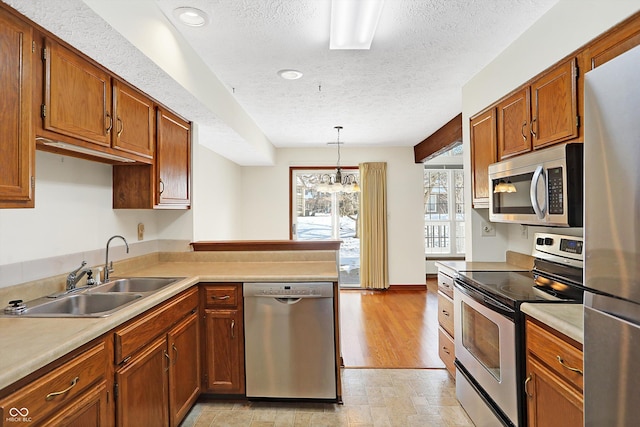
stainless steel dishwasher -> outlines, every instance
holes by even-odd
[[[243,290],[244,300],[246,397],[251,398],[316,399],[337,400],[336,380],[337,376],[334,318],[333,284],[329,282],[306,282],[302,283],[244,283]]]

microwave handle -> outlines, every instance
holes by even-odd
[[[546,181],[543,168],[540,164],[536,169],[533,175],[530,188],[530,197],[532,206],[538,219],[544,219],[545,215],[546,205],[546,199],[545,202],[545,206],[540,206],[537,196],[537,192],[539,181],[542,180],[542,182],[545,187],[545,200],[546,198]]]

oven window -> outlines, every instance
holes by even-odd
[[[500,366],[500,350],[499,329],[498,325],[462,301],[462,341],[463,345],[491,374],[496,380],[500,381],[501,377]]]

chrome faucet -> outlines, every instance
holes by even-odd
[[[109,246],[111,241],[115,238],[119,238],[123,240],[126,246],[126,253],[129,253],[129,247],[128,243],[124,237],[120,235],[114,235],[107,241],[106,248],[105,269],[103,282],[107,282],[109,278],[109,274],[113,272],[113,262],[109,263]]]
[[[76,285],[85,274],[89,274],[88,275],[90,279],[92,272],[89,268],[84,268],[87,263],[86,261],[82,261],[81,266],[69,273],[66,280],[66,291],[70,291],[76,288]]]

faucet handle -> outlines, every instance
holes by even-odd
[[[87,263],[87,262],[83,260],[80,266],[76,269],[71,272],[70,275],[74,275],[84,267]]]

